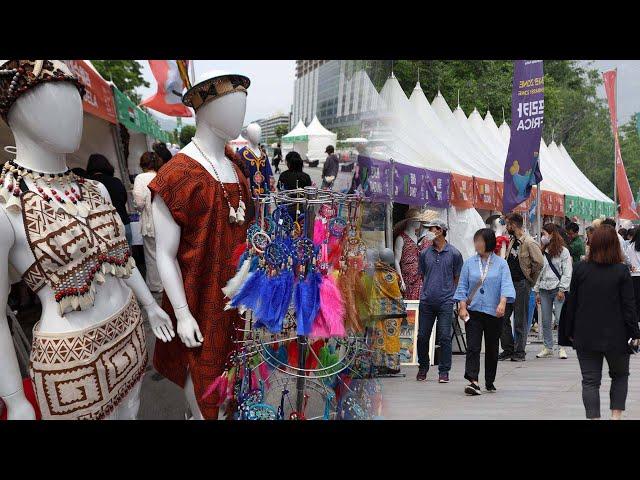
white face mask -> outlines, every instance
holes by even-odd
[[[425,237],[428,241],[432,241],[436,238],[436,234],[435,233],[431,231],[427,231],[425,235]]]
[[[541,243],[546,246],[547,245],[550,243],[550,238],[547,236],[542,236],[541,239]]]

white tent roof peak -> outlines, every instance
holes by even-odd
[[[335,134],[324,127],[315,115],[310,124],[306,128],[308,135],[321,135],[330,136]]]
[[[300,119],[299,121],[293,129],[287,134],[282,138],[298,136],[307,135],[307,129],[304,124],[302,120]]]
[[[422,88],[420,82],[421,81],[417,81],[416,86],[415,85],[414,90],[422,90]]]

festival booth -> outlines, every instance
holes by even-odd
[[[248,145],[248,140],[246,139],[241,135],[240,134],[237,138],[229,142],[229,145],[235,149],[233,150],[236,150]]]
[[[289,151],[295,151],[300,154],[303,160],[307,160],[308,144],[308,136],[307,129],[301,119],[289,133],[288,133],[281,138],[283,159]]]
[[[320,122],[315,115],[310,124],[306,127],[308,140],[307,151],[307,159],[311,162],[319,161],[320,163],[324,163],[327,155],[325,151],[327,146],[331,145],[336,147],[337,137],[338,135],[326,129]]]

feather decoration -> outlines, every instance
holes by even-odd
[[[236,378],[236,367],[232,367],[230,371],[229,371],[227,387],[226,394],[226,400],[229,400],[233,398],[233,394]]]
[[[287,347],[288,359],[287,363],[292,366],[297,368],[298,366],[299,355],[298,352],[298,344],[297,340],[294,340],[289,343]]]
[[[275,320],[274,322],[275,313],[272,307],[273,303],[273,299],[279,295],[280,285],[282,280],[280,273],[272,276],[265,276],[265,280],[260,286],[258,293],[259,302],[254,310],[254,314],[256,318],[255,327],[266,327],[271,333],[277,333],[279,332],[273,332]]]
[[[297,333],[300,335],[307,335],[311,334],[314,320],[317,317],[320,306],[319,286],[322,280],[320,272],[315,271],[311,271],[304,280],[298,281],[295,288],[295,303],[297,322]]]
[[[319,352],[323,347],[325,343],[324,340],[317,340],[311,345],[311,349],[314,352],[309,352],[306,359],[305,366],[306,369],[314,369],[318,368],[318,363],[320,356]]]
[[[260,300],[259,295],[261,290],[262,284],[268,281],[265,270],[263,268],[259,268],[248,276],[244,284],[233,298],[231,302],[232,307],[237,308],[240,304],[247,308],[255,310]]]
[[[250,272],[256,271],[259,266],[259,258],[257,255],[253,255],[251,259],[251,263]]]
[[[262,362],[258,367],[258,369],[260,376],[261,380],[265,382],[266,389],[270,388],[269,372],[268,367],[266,362]]]
[[[342,240],[341,238],[333,235],[330,235],[328,243],[328,263],[337,269],[342,252],[341,244]]]
[[[207,398],[217,391],[221,385],[223,380],[223,377],[225,377],[226,372],[216,378],[212,383],[205,391],[201,398],[203,400]]]
[[[275,312],[274,318],[277,331],[271,333],[279,333],[282,329],[283,323],[291,303],[294,286],[294,275],[293,270],[287,269],[280,274],[281,278],[280,289],[280,295],[277,299],[275,296],[271,307],[276,309]]]
[[[281,344],[278,349],[276,353],[276,357],[278,361],[278,366],[283,366],[288,364],[289,359],[288,354],[288,350],[285,346]]]
[[[235,247],[231,255],[230,264],[234,266],[234,268],[238,268],[240,264],[240,260],[243,256],[247,250],[247,243],[243,242]]]
[[[222,288],[222,291],[226,297],[230,299],[234,297],[238,292],[241,288],[250,273],[251,260],[247,258],[242,264],[242,265],[236,274],[229,280],[224,288]]]
[[[322,219],[317,217],[314,222],[313,242],[317,245],[321,244],[325,240],[326,236],[326,226],[323,222]]]
[[[344,316],[345,312],[345,307],[341,293],[333,277],[327,274],[322,280],[320,287],[320,310],[324,318],[330,336],[337,336],[341,337],[345,336]]]

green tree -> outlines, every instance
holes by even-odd
[[[100,74],[106,79],[112,81],[117,87],[121,91],[127,95],[134,103],[139,104],[141,100],[140,95],[136,92],[136,88],[141,87],[149,87],[150,83],[143,79],[141,68],[141,64],[135,60],[90,60]]]
[[[183,149],[188,143],[189,143],[196,132],[195,126],[191,125],[184,125],[180,132],[179,137],[180,144]]]
[[[284,125],[277,125],[275,128],[275,134],[278,138],[279,140],[280,138],[288,133],[288,126]]]

